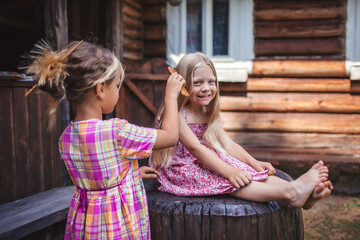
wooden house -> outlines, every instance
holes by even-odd
[[[163,100],[165,84],[168,77],[167,65],[175,66],[182,54],[194,51],[202,51],[213,59],[219,76],[223,125],[231,137],[259,160],[269,161],[278,166],[308,166],[321,158],[336,171],[333,179],[336,187],[336,176],[345,173],[350,175],[352,183],[359,186],[360,140],[360,0],[309,0],[303,1],[285,0],[153,0],[2,0],[0,4],[0,121],[2,129],[0,136],[0,205],[61,186],[69,185],[69,180],[59,159],[57,141],[62,130],[70,120],[68,106],[64,103],[58,111],[56,130],[48,133],[46,107],[49,101],[43,93],[33,94],[26,100],[23,95],[33,84],[30,77],[23,75],[18,68],[22,60],[21,55],[30,50],[39,39],[45,39],[56,49],[66,46],[69,41],[83,39],[97,42],[113,50],[126,67],[126,77],[115,112],[110,117],[124,118],[138,125],[153,126],[154,118]],[[66,217],[66,206],[61,216],[57,215],[55,222]]]
[[[63,127],[69,120],[67,108],[64,104],[60,110],[57,130],[51,134],[46,131],[46,97],[39,93],[25,100],[22,94],[33,85],[20,75],[7,75],[3,72],[17,72],[22,53],[30,50],[34,43],[44,37],[56,48],[63,47],[71,40],[94,40],[113,50],[126,66],[126,79],[114,115],[144,126],[153,126],[154,117],[163,99],[165,82],[168,77],[166,65],[175,65],[181,55],[191,51],[202,51],[213,58],[219,75],[223,125],[233,139],[244,147],[258,159],[279,163],[308,165],[321,158],[332,166],[348,166],[352,169],[359,169],[360,149],[360,83],[359,79],[360,57],[360,22],[360,0],[277,1],[255,0],[110,0],[103,1],[91,0],[27,0],[11,1],[7,0],[0,3],[0,47],[2,55],[0,61],[1,79],[0,83],[1,99],[0,119],[3,130],[0,137],[1,204],[55,187],[64,185],[65,174],[58,159],[57,139]]]

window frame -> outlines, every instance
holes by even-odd
[[[252,61],[254,58],[253,46],[254,48],[253,25],[253,0],[229,0],[229,31],[228,55],[220,56],[212,56],[213,44],[213,24],[212,13],[213,0],[202,0],[202,37],[202,52],[211,58],[217,68],[217,73],[226,72],[227,74],[219,74],[219,81],[238,81],[243,82],[247,80],[247,74],[251,71]],[[186,52],[186,42],[187,38],[186,29],[186,8],[187,0],[182,0],[178,6],[173,6],[167,1],[166,13],[167,25],[167,58],[170,65],[175,66],[179,60]],[[230,79],[229,75],[236,76]],[[231,70],[235,71],[232,74]]]

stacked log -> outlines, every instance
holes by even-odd
[[[346,1],[335,0],[329,1],[276,1],[256,0],[254,3],[254,31],[255,43],[254,50],[257,59],[335,59],[345,59],[345,33],[346,11]]]
[[[284,162],[289,162],[301,164],[310,164],[322,159],[332,166],[349,166],[358,168],[360,161],[360,147],[358,143],[360,138],[360,107],[359,84],[350,80],[345,70],[345,63],[341,61],[310,61],[296,60],[277,61],[254,61],[252,74],[246,83],[221,83],[221,96],[220,100],[222,113],[223,126],[231,137],[238,143],[243,146],[254,156],[259,159],[275,163]]]

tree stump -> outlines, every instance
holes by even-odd
[[[183,197],[156,191],[156,182],[146,179],[145,184],[147,191],[147,195],[149,210],[152,240],[193,240],[207,239],[211,240],[234,239],[304,239],[303,229],[304,229],[301,209],[296,208],[277,202],[260,203],[243,200],[232,197],[228,195],[221,195],[201,197]],[[283,172],[277,170],[277,176],[282,178],[288,181],[292,180],[290,176]]]

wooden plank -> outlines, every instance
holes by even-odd
[[[346,113],[360,113],[360,96],[336,93],[332,94],[302,93],[247,93],[246,97],[220,96],[220,102],[221,110],[226,111],[249,111],[253,112],[258,111],[289,112],[301,112]]]
[[[40,93],[41,95],[41,120],[42,126],[41,124],[42,131],[41,129],[42,134],[43,152],[42,151],[43,157],[43,166],[44,180],[43,178],[44,184],[44,190],[47,190],[52,188],[53,184],[52,180],[53,180],[52,176],[53,170],[53,163],[51,145],[51,135],[48,129],[49,118],[48,115],[49,99],[50,97],[45,93]]]
[[[350,153],[355,149],[360,150],[360,134],[337,134],[315,133],[301,133],[285,132],[281,133],[275,132],[243,132],[227,131],[227,133],[231,139],[242,146],[247,147],[255,147],[272,148],[276,147],[283,148],[294,148],[295,146],[298,148],[318,148],[341,149]]]
[[[334,38],[321,38],[291,39],[255,39],[254,50],[256,56],[279,56],[286,55],[284,56],[294,55],[309,56],[326,55],[343,54],[345,47],[345,42],[343,38],[332,37]]]
[[[123,15],[123,24],[125,28],[125,26],[128,27],[132,27],[139,28],[139,30],[142,26],[142,22],[138,19],[135,19],[130,17],[126,15]]]
[[[43,179],[44,175],[43,168],[43,157],[42,153],[43,149],[42,138],[42,130],[41,113],[40,111],[41,107],[40,102],[40,98],[39,94],[32,94],[28,97],[29,109],[29,145],[31,146],[31,150],[29,153],[30,175],[30,188],[31,194],[37,193],[44,190],[44,184]]]
[[[303,132],[326,133],[339,133],[356,134],[360,133],[360,114],[339,114],[317,113],[258,113],[236,112],[223,112],[221,116],[223,124],[225,130],[240,131],[258,131],[281,132]]]
[[[107,10],[105,11],[109,14],[106,14],[106,41],[114,51],[115,55],[122,61],[123,57],[123,49],[124,35],[123,31],[124,31],[122,16],[122,5],[120,0],[115,0],[113,1],[109,1],[106,5]]]
[[[140,30],[140,29],[131,28],[125,27],[123,30],[124,36],[125,36],[132,39],[141,39],[141,34],[142,34]]]
[[[45,2],[45,11],[44,9],[45,17],[44,15],[45,23],[45,36],[48,41],[50,41],[52,47],[56,50],[65,48],[68,42],[68,29],[67,6],[67,0],[50,0]]]
[[[220,82],[220,91],[223,92],[285,92],[328,92],[326,93],[337,92],[339,93],[344,92],[346,93],[351,92],[360,92],[360,88],[353,87],[354,83],[350,79],[346,79],[306,78],[258,78],[250,77],[246,83],[238,83]]]
[[[292,1],[286,2],[282,1],[282,2],[255,3],[254,10],[254,18],[257,20],[283,20],[306,19],[324,19],[339,18],[343,18],[345,14],[345,8],[344,3],[327,1],[328,2],[302,2]]]
[[[343,20],[339,19],[325,19],[323,20],[306,20],[298,21],[294,20],[290,21],[256,21],[254,24],[254,32],[255,38],[299,38],[322,37],[327,37],[344,36],[345,32],[345,25]]]
[[[143,12],[143,18],[145,23],[164,23],[165,21],[165,6],[160,6],[156,5],[152,6],[153,5],[148,5],[144,7]]]
[[[134,39],[124,38],[124,48],[128,50],[134,50],[141,51],[142,47],[142,45],[141,41],[136,40]]]
[[[141,15],[139,9],[134,8],[130,5],[126,4],[124,4],[123,11],[124,14],[132,18],[139,19],[140,19]]]
[[[51,187],[59,187],[64,186],[63,181],[63,168],[64,166],[60,159],[59,149],[58,144],[58,139],[59,139],[62,132],[61,113],[60,105],[57,110],[57,116],[56,125],[54,129],[51,133],[51,148],[53,163],[53,178],[52,183],[53,181],[53,186]]]
[[[341,152],[331,151],[327,149],[292,149],[288,148],[284,149],[280,148],[245,148],[252,156],[259,160],[271,162],[273,164],[277,165],[281,163],[284,164],[290,164],[300,166],[308,166],[312,165],[318,161],[323,160],[328,167],[342,167],[359,168],[360,162],[360,154],[354,155],[341,154]]]
[[[0,147],[0,176],[1,174],[0,183],[0,204],[15,200],[16,198],[16,181],[17,183],[16,174],[15,151],[13,117],[13,110],[14,106],[13,95],[13,89],[1,87],[0,90],[0,121],[2,128],[0,136],[0,143],[2,147]]]
[[[141,5],[140,1],[136,0],[125,0],[124,2],[129,5],[136,9],[140,10],[141,9]]]
[[[157,113],[157,110],[155,106],[154,106],[150,100],[148,100],[146,96],[128,79],[125,79],[125,83],[129,88],[141,101],[147,108],[148,109],[152,112],[155,117]]]
[[[348,77],[348,73],[346,73],[345,65],[345,61],[320,61],[308,60],[304,61],[288,60],[274,60],[272,61],[253,61],[252,75],[256,76],[269,77],[269,76],[300,77],[343,77],[341,78]]]
[[[142,42],[138,40],[126,38],[124,38],[124,43],[123,47],[127,50],[130,50],[141,51],[142,47]]]
[[[73,186],[69,186],[67,187],[57,188],[15,201],[10,203],[4,204],[0,206],[0,225],[2,226],[0,229],[0,239],[19,239],[31,233],[39,230],[66,219],[72,195],[73,195],[75,187]]]
[[[16,175],[16,180],[17,198],[22,198],[30,194],[30,177],[29,154],[29,150],[28,119],[28,105],[27,101],[24,96],[27,90],[27,89],[18,88],[14,90],[14,127],[15,149]]]
[[[123,59],[134,60],[142,60],[142,56],[143,57],[141,52],[135,51],[131,51],[127,49],[124,49],[123,58]]]
[[[146,41],[159,40],[165,40],[166,38],[166,26],[164,25],[157,25],[153,26],[147,26],[144,30],[144,38]]]
[[[146,42],[144,48],[144,54],[149,57],[165,57],[166,55],[166,45],[165,41],[157,41],[155,42]]]
[[[126,73],[126,77],[129,79],[134,80],[141,80],[158,81],[167,81],[169,77],[169,74],[160,74],[142,73]]]

